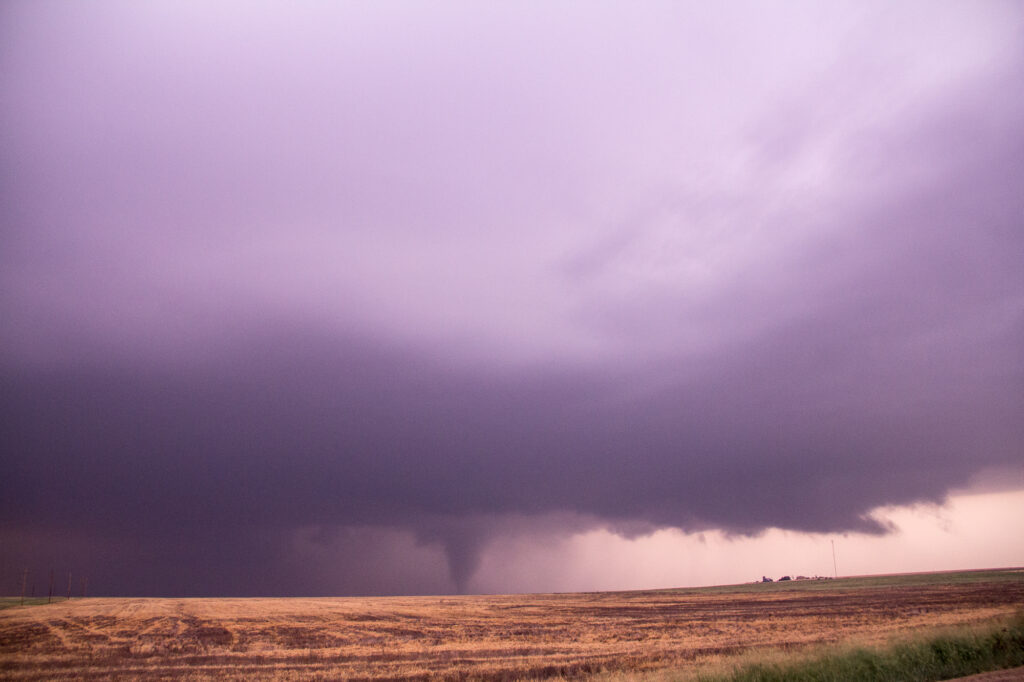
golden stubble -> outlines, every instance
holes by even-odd
[[[762,650],[797,650],[811,645],[855,641],[871,644],[925,628],[968,624],[1012,613],[1024,603],[1024,579],[958,584],[885,585],[844,588],[841,580],[821,590],[740,587],[733,589],[581,594],[435,597],[239,599],[86,599],[0,611],[0,678],[21,679],[147,678],[152,679],[508,679],[581,676],[600,671],[638,671],[701,666]]]

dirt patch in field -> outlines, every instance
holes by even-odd
[[[958,678],[948,682],[1019,682],[1024,681],[1024,667],[1020,667],[1011,669],[973,675],[968,677]]]

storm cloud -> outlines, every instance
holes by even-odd
[[[295,594],[418,592],[465,587],[489,538],[512,529],[566,533],[602,526],[627,535],[672,528],[754,534],[769,528],[885,533],[873,508],[938,500],[985,468],[1021,465],[1024,453],[1024,13],[1012,3],[756,7],[661,4],[441,5],[12,2],[0,10],[0,177],[3,455],[0,461],[0,532],[14,562],[77,562],[106,577],[100,589],[119,594]]]

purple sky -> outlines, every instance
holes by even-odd
[[[0,444],[0,592],[13,591],[24,565],[41,575],[53,565],[91,573],[94,589],[107,594],[254,595],[440,592],[534,586],[508,570],[473,576],[515,538],[543,563],[545,546],[604,534],[606,546],[669,534],[888,533],[892,525],[872,510],[941,501],[981,472],[1010,471],[1004,490],[1024,486],[1024,327],[1024,10],[1018,2],[744,3],[246,3],[13,0],[0,5]],[[572,565],[552,585],[574,590]]]

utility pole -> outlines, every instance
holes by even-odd
[[[837,578],[838,576],[836,558],[834,540],[831,540],[833,558],[834,566],[834,577]]]
[[[52,567],[51,567],[49,583],[48,599],[47,603],[50,604],[52,600],[54,580],[54,571]]]
[[[25,593],[26,589],[28,570],[27,566],[23,571],[22,585],[21,592],[21,605],[24,605]]]
[[[69,570],[68,575],[67,600],[70,600],[72,595],[72,574]]]

